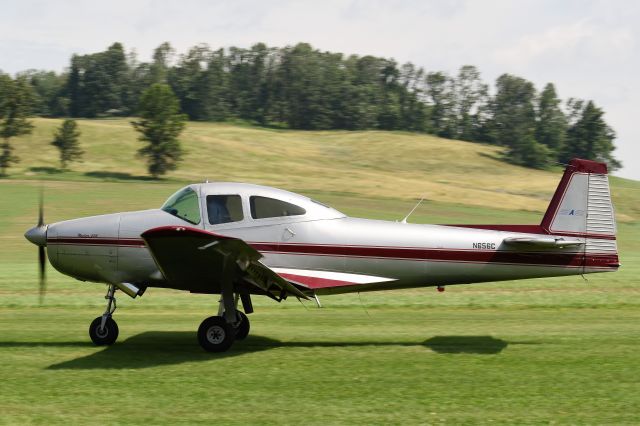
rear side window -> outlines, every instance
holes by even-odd
[[[240,221],[243,220],[243,214],[241,198],[239,195],[209,195],[206,197],[207,203],[207,210],[209,223],[213,225]]]
[[[306,213],[305,209],[299,206],[283,201],[271,198],[258,196],[250,196],[250,205],[251,215],[253,219],[258,219],[289,216],[302,215]]]

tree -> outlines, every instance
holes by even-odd
[[[178,96],[181,109],[191,120],[205,120],[207,114],[206,109],[209,93],[205,76],[206,67],[210,53],[209,47],[205,44],[201,44],[190,49],[188,53],[182,56],[176,67],[169,72],[168,81],[172,90]]]
[[[426,75],[426,80],[428,101],[431,107],[430,116],[430,129],[434,134],[444,137],[451,137],[454,132],[454,99],[452,79],[447,74],[440,72],[431,72]]]
[[[54,134],[54,140],[50,143],[60,151],[60,160],[62,169],[66,169],[67,164],[73,161],[80,160],[84,152],[80,148],[78,139],[80,135],[76,121],[72,119],[66,119]]]
[[[179,102],[169,86],[165,84],[156,83],[149,87],[142,95],[139,108],[140,114],[140,119],[131,123],[140,134],[139,140],[148,143],[138,151],[138,155],[147,159],[149,173],[155,178],[177,168],[177,164],[181,159],[182,151],[178,137],[186,124],[187,116],[179,113]]]
[[[491,127],[495,143],[507,147],[506,157],[511,163],[537,168],[543,168],[547,166],[552,154],[547,147],[538,143],[535,138],[536,118],[534,105],[535,89],[532,83],[522,78],[507,74],[503,74],[496,82],[497,92],[493,100],[493,115]]]
[[[454,82],[454,103],[453,114],[455,121],[452,137],[459,139],[469,141],[474,139],[474,130],[476,119],[475,114],[477,114],[480,107],[487,96],[488,88],[486,84],[482,82],[479,70],[474,66],[470,65],[466,65],[460,68],[458,75]]]
[[[151,65],[150,70],[151,78],[153,83],[167,83],[167,72],[172,58],[175,53],[175,51],[169,42],[164,42],[154,50],[153,57],[153,62]]]
[[[603,120],[604,112],[591,101],[587,102],[571,99],[569,103],[570,111],[570,125],[567,131],[566,142],[560,158],[561,161],[566,162],[575,157],[576,157],[606,162],[612,170],[621,167],[621,163],[613,157],[612,153],[615,148],[613,142],[616,136],[614,130]]]
[[[68,101],[62,93],[64,88],[66,79],[68,78],[66,74],[58,75],[52,71],[28,70],[17,75],[25,77],[31,86],[34,97],[33,102],[33,113],[40,116],[46,116],[50,117],[63,115],[67,114]]]
[[[13,154],[13,148],[10,143],[10,138],[32,133],[33,126],[26,118],[31,115],[32,101],[32,96],[31,87],[25,77],[18,77],[14,80],[5,75],[0,75],[0,137],[3,141],[0,147],[0,175],[6,175],[6,171],[12,163],[17,163],[20,159]]]
[[[75,117],[94,117],[102,115],[123,115],[129,113],[130,109],[128,102],[130,88],[129,75],[129,68],[123,46],[119,43],[114,43],[105,51],[83,56],[73,55],[69,78],[67,84],[67,91],[69,95],[71,115]]]
[[[541,93],[538,99],[535,137],[538,142],[546,146],[557,156],[563,148],[564,141],[567,128],[567,121],[565,116],[560,107],[561,102],[556,93],[553,83],[548,83]]]

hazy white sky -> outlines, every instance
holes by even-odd
[[[636,123],[640,96],[640,1],[540,0],[427,0],[405,1],[349,0],[298,1],[290,0],[240,0],[228,1],[194,0],[169,1],[151,0],[70,1],[0,0],[0,70],[12,73],[30,68],[61,70],[68,65],[71,54],[97,52],[118,40],[128,49],[135,48],[141,60],[148,60],[154,47],[167,40],[182,53],[195,44],[206,43],[212,47],[249,46],[259,40],[273,46],[282,46],[303,41],[323,50],[391,57],[401,62],[410,61],[430,71],[441,70],[453,73],[463,64],[478,65],[486,81],[493,83],[496,77],[505,72],[516,74],[533,81],[539,89],[547,82],[554,82],[561,98],[576,97],[592,99],[606,111],[606,119],[618,133],[616,156],[625,164],[617,175],[640,180],[640,126]]]

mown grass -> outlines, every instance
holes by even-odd
[[[636,424],[640,422],[640,396],[638,336],[640,332],[640,223],[632,219],[640,205],[637,182],[614,179],[614,195],[625,216],[619,226],[622,269],[615,273],[573,277],[448,287],[445,293],[424,289],[322,297],[323,309],[289,300],[281,304],[257,298],[250,337],[222,356],[202,352],[194,336],[201,319],[215,312],[216,298],[153,288],[137,301],[121,296],[116,317],[120,327],[120,340],[109,349],[92,347],[87,336],[88,323],[104,310],[103,286],[75,281],[48,268],[49,288],[43,306],[38,305],[35,247],[24,240],[22,233],[36,221],[40,172],[30,171],[30,167],[55,167],[55,159],[45,153],[33,163],[24,162],[11,178],[0,181],[0,349],[0,424],[173,424],[177,423],[266,424],[430,424],[439,423],[462,424]],[[334,169],[317,166],[306,176],[292,165],[312,161],[296,156],[329,139],[329,152],[342,142],[346,152],[369,137],[364,133],[308,133],[271,131],[200,124],[191,125],[188,134],[200,135],[205,146],[217,146],[217,137],[245,145],[249,139],[268,140],[271,149],[294,135],[307,141],[286,159],[274,152],[259,154],[264,147],[250,148],[245,163],[233,166],[226,177],[215,165],[219,158],[235,158],[231,148],[220,148],[219,156],[200,154],[203,161],[159,183],[129,177],[144,176],[144,167],[129,159],[136,141],[125,142],[123,149],[132,151],[115,161],[109,157],[120,137],[130,137],[126,121],[82,122],[84,128],[95,126],[98,146],[86,146],[100,160],[74,172],[54,173],[44,180],[46,221],[50,222],[79,216],[156,207],[194,173],[210,170],[212,178],[272,183],[303,192],[352,215],[394,220],[402,218],[415,203],[406,187],[376,192],[377,181],[397,184],[395,162],[385,163],[375,175],[367,175],[362,164],[348,171],[349,152],[342,164],[334,157]],[[545,205],[485,204],[468,201],[455,183],[446,185],[456,199],[428,199],[409,220],[427,223],[538,223]],[[411,166],[415,159],[406,161],[415,181],[428,181],[439,174],[444,164]],[[509,188],[512,181],[534,179],[516,167],[505,176],[491,178]],[[485,178],[471,171],[462,179],[480,189]],[[426,138],[419,142],[430,143],[426,137],[373,132],[371,137]],[[554,181],[538,194],[551,194],[559,174],[546,173]],[[459,170],[467,168],[464,156],[450,163]],[[37,130],[46,136],[49,121],[41,120]],[[377,158],[374,149],[362,151],[362,158]],[[33,142],[44,152],[44,135]],[[367,180],[357,189],[350,183],[360,178]],[[90,172],[122,173],[118,175],[84,175]],[[112,128],[122,126],[121,136]]]

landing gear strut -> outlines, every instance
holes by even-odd
[[[117,339],[119,332],[117,324],[112,318],[112,315],[115,311],[117,309],[115,295],[116,285],[109,285],[105,299],[108,299],[107,307],[103,315],[98,317],[93,320],[89,328],[89,335],[94,344],[98,346],[109,345],[113,344]]]

